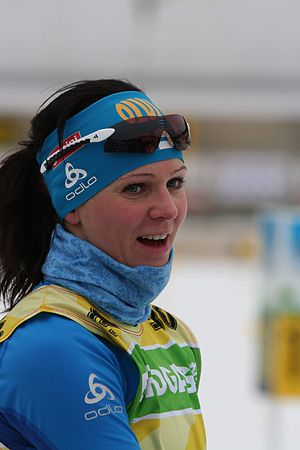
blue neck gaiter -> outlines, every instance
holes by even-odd
[[[173,257],[172,249],[169,260],[165,266],[159,267],[145,266],[129,267],[117,261],[93,245],[65,231],[58,223],[53,233],[50,249],[42,269],[45,283],[56,284],[71,290],[85,297],[98,308],[111,315],[118,320],[131,325],[135,325],[146,320],[150,314],[150,304],[158,296],[168,283],[170,275]]]

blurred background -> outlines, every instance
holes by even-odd
[[[28,0],[24,2],[0,0],[0,153],[15,148],[17,142],[25,137],[30,120],[44,100],[62,85],[81,79],[102,78],[126,78],[136,83],[167,113],[180,112],[185,114],[191,126],[193,141],[192,149],[186,156],[189,172],[187,187],[190,213],[176,244],[176,260],[171,282],[157,302],[180,316],[192,326],[202,348],[203,368],[200,392],[209,450],[298,450],[300,445],[300,289],[299,285],[300,251],[300,57],[300,2],[295,0],[210,0],[86,0],[82,2],[67,0]]]

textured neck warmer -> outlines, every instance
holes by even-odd
[[[165,266],[159,267],[145,266],[129,267],[117,261],[93,245],[65,231],[62,226],[58,224],[53,233],[50,249],[42,269],[45,283],[60,285],[85,297],[98,308],[111,315],[121,321],[131,325],[135,325],[146,320],[149,316],[151,303],[167,285],[170,275],[173,257],[173,249],[168,262]]]

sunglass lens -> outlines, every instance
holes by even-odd
[[[167,130],[173,142],[176,149],[180,151],[186,150],[190,148],[191,140],[188,126],[183,116],[175,114],[166,116],[166,124]]]
[[[107,140],[104,146],[104,151],[112,153],[153,153],[157,148],[159,144],[160,137],[155,136],[148,134],[138,136],[133,139],[119,139],[111,138]]]
[[[152,153],[157,149],[162,132],[162,128],[155,118],[141,117],[140,118],[132,119],[120,123],[114,126],[115,132],[105,143],[104,148],[105,152],[132,153]]]
[[[104,152],[121,153],[154,153],[158,147],[163,132],[167,131],[172,141],[175,148],[180,151],[188,149],[190,145],[190,138],[188,126],[183,116],[175,114],[158,117],[141,117],[122,122],[114,126],[115,132],[112,136],[107,139],[104,145]]]

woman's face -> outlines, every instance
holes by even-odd
[[[187,209],[186,195],[183,183],[186,172],[186,168],[180,159],[172,159],[143,166],[121,177],[78,208],[66,216],[66,228],[74,234],[98,247],[115,259],[124,264],[132,267],[142,265],[161,266],[166,264],[177,232],[185,218]]]

